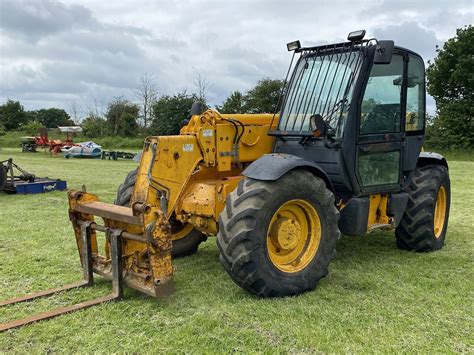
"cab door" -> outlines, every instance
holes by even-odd
[[[408,181],[410,175],[416,167],[418,159],[422,146],[425,132],[426,112],[425,68],[424,63],[421,57],[413,53],[408,53],[408,64],[406,86],[406,103],[405,126],[405,148],[403,166],[403,178]]]
[[[372,68],[366,85],[361,104],[357,136],[355,173],[362,193],[393,192],[401,190],[403,182],[403,166],[405,138],[405,127],[406,87],[405,83],[406,63],[407,56],[402,53],[395,52],[389,64],[374,64]]]

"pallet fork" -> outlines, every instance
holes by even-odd
[[[24,318],[0,324],[0,332],[19,327],[35,322],[55,317],[67,313],[86,308],[106,302],[111,301],[120,301],[123,297],[122,256],[122,231],[117,229],[107,228],[105,232],[109,239],[111,244],[112,289],[112,293],[108,295],[80,303],[58,308],[49,311]],[[93,272],[91,240],[92,231],[98,227],[94,222],[85,222],[81,225],[82,253],[82,264],[84,272],[84,280],[61,287],[39,292],[24,296],[3,301],[0,301],[0,307],[16,304],[22,302],[31,301],[40,298],[50,296],[57,293],[81,287],[88,287],[93,285]]]
[[[0,324],[0,332],[110,301],[118,301],[122,299],[125,285],[156,298],[164,298],[173,292],[174,287],[172,279],[173,271],[171,252],[171,228],[158,206],[141,203],[135,203],[131,208],[103,203],[99,201],[97,196],[86,192],[84,187],[83,191],[72,190],[68,192],[69,205],[69,216],[72,223],[84,275],[84,280],[61,287],[32,294],[0,302],[0,307],[33,300],[76,288],[93,286],[93,272],[112,281],[112,294],[87,301],[51,310],[46,312],[20,319]],[[105,249],[105,256],[99,253],[96,235],[98,231],[106,234]],[[102,219],[104,223],[98,225],[96,218]]]

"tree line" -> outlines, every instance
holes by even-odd
[[[116,97],[107,104],[104,114],[100,115],[96,110],[91,110],[81,123],[84,137],[93,138],[108,136],[135,137],[140,134],[145,135],[170,135],[178,133],[183,121],[189,117],[190,109],[194,101],[200,101],[208,108],[208,96],[210,84],[199,75],[195,82],[196,90],[192,94],[185,91],[172,95],[158,95],[152,75],[144,74],[141,79],[138,87],[134,92],[141,103],[133,102],[123,97]],[[77,124],[65,110],[55,108],[43,109],[36,111],[26,111],[19,101],[7,100],[0,108],[0,132],[22,130],[33,134],[41,127],[54,128],[58,126]],[[235,91],[216,109],[224,113],[257,113],[261,112],[272,113],[276,110],[278,99],[283,86],[283,81],[266,78],[263,78],[252,88],[245,93]]]
[[[19,101],[8,99],[4,104],[0,106],[0,133],[7,131],[13,131],[22,130],[29,131],[37,129],[41,127],[53,127],[70,125],[74,124],[69,115],[65,110],[56,108],[50,108],[31,111],[26,111]]]
[[[455,37],[448,40],[443,47],[437,49],[437,56],[432,63],[430,61],[426,71],[427,79],[427,92],[436,99],[437,109],[435,116],[428,118],[425,145],[442,149],[474,149],[474,27],[469,25],[457,30]],[[158,95],[157,86],[152,75],[144,74],[134,92],[139,104],[118,96],[108,103],[104,114],[100,115],[96,110],[92,110],[82,122],[84,135],[91,138],[109,136],[135,137],[140,134],[145,135],[168,135],[177,134],[183,121],[188,118],[192,103],[199,100],[208,106],[208,97],[211,85],[199,75],[194,82],[195,89],[192,94],[185,91],[172,95]],[[40,127],[53,127],[74,124],[73,120],[67,112],[62,109],[54,108],[26,111],[18,101],[8,100],[0,108],[0,135],[6,131],[13,131],[17,130],[32,131]],[[257,82],[255,86],[246,92],[234,91],[216,109],[223,113],[272,113],[276,111],[283,84],[282,80],[263,78]]]
[[[437,48],[437,58],[427,67],[427,89],[430,95],[434,97],[437,105],[436,115],[429,121],[426,132],[428,144],[445,149],[474,149],[474,26],[470,25],[456,30],[456,36],[445,42],[442,48]]]

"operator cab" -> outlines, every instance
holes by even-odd
[[[393,41],[364,40],[365,31],[356,31],[348,35],[348,42],[312,47],[301,48],[299,41],[288,44],[288,49],[294,52],[289,72],[296,56],[296,61],[290,78],[286,80],[277,129],[268,134],[277,137],[274,152],[294,155],[315,163],[325,172],[339,195],[357,196],[383,192],[398,192],[402,190],[416,166],[423,140],[425,123],[425,71],[423,59],[414,52],[394,45]]]

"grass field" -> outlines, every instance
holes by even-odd
[[[342,237],[338,243],[338,256],[331,265],[329,274],[314,291],[295,297],[280,299],[259,299],[248,294],[233,283],[220,265],[214,238],[203,244],[196,255],[175,261],[176,292],[167,300],[155,300],[127,288],[123,302],[105,304],[0,334],[0,352],[100,352],[219,352],[239,351],[250,352],[420,352],[427,353],[474,352],[474,237],[474,163],[471,156],[461,156],[464,161],[454,159],[449,162],[452,185],[451,215],[445,248],[436,253],[420,254],[399,251],[395,246],[393,232],[376,232],[364,237]],[[82,277],[71,226],[68,220],[66,195],[63,191],[41,195],[20,196],[0,194],[0,300],[72,282]],[[107,202],[112,202],[117,186],[136,163],[128,161],[102,161],[68,160],[39,153],[21,153],[16,149],[4,149],[0,154],[0,161],[11,156],[24,168],[38,175],[66,179],[70,188],[78,188],[83,184]],[[107,294],[111,284],[100,280],[94,288],[77,290],[30,303],[0,309],[0,322]]]

